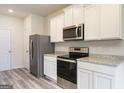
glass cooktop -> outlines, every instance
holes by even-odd
[[[66,59],[75,60],[82,57],[87,57],[89,55],[86,53],[82,53],[80,54],[76,55],[78,54],[72,54],[66,55],[58,56],[58,58],[62,58]]]

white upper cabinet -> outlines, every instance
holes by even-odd
[[[57,28],[56,34],[57,32],[57,36],[56,41],[59,42],[63,42],[63,33],[64,21],[64,14],[60,14],[62,15],[58,15],[57,18],[57,27],[56,30]]]
[[[123,15],[122,11],[123,11],[121,7],[123,5],[116,5],[118,4],[114,5],[114,4],[112,5],[91,5],[87,7],[85,7],[85,40],[100,40],[107,39],[105,40],[110,39],[120,39],[122,38],[121,31],[122,31],[121,27],[122,23],[123,22],[120,22],[124,20],[119,20],[123,18],[122,13]]]
[[[56,25],[57,27],[56,18],[52,18],[50,21],[50,35],[51,37],[50,38],[51,42],[56,42],[56,38],[57,34],[56,31],[57,33]]]
[[[63,31],[64,19],[64,15],[62,14],[58,15],[56,17],[52,18],[51,17],[50,24],[50,30],[51,42],[63,42]]]
[[[72,8],[67,8],[69,9],[65,9],[64,14],[64,27],[71,26],[73,25],[73,20],[72,22],[73,18],[72,20],[73,17]]]
[[[85,36],[85,38],[84,36],[85,40],[98,40],[99,39],[100,31],[100,9],[99,5],[92,5],[85,8],[85,34],[84,32]]]
[[[100,22],[101,26],[101,31],[100,29],[101,36],[100,34],[101,39],[119,39],[120,37],[120,31],[119,27],[120,23],[119,24],[120,20],[119,21],[120,17],[120,5],[115,5],[117,4],[113,5],[101,5],[101,19],[100,17],[101,21],[100,19],[101,24]]]
[[[75,5],[77,6],[73,7],[73,24],[78,25],[82,23],[84,23],[84,9],[82,5]]]
[[[70,7],[69,7],[64,10],[64,27],[75,25],[78,25],[84,22],[84,10],[83,5],[75,5]]]
[[[74,25],[78,25],[82,23],[84,24],[84,40],[88,41],[89,40],[101,40],[118,39],[122,39],[122,32],[124,29],[123,25],[124,23],[123,17],[124,15],[124,5],[111,4],[107,5],[94,5],[84,6],[80,4],[81,5],[73,5],[68,7],[64,9],[64,13],[61,14],[52,18],[50,23],[51,27],[50,26],[51,32],[50,30],[51,36],[51,42],[63,42],[63,27],[66,27]]]

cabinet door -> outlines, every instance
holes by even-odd
[[[100,32],[99,34],[100,30],[100,9],[99,5],[92,5],[85,8],[85,37],[84,35],[85,40],[98,40],[100,36],[99,37]]]
[[[82,5],[78,5],[74,7],[73,8],[73,24],[78,25],[82,23],[84,23],[84,9]]]
[[[57,80],[57,62],[56,58],[48,57],[45,56],[44,59],[44,74],[52,79]]]
[[[46,60],[45,58],[44,63],[44,74],[48,76],[50,76],[50,67],[49,60]]]
[[[56,18],[52,18],[50,21],[50,35],[51,37],[50,38],[51,42],[56,42],[56,26],[57,22],[56,24]]]
[[[78,76],[77,81],[77,85],[79,89],[91,89],[92,87],[92,72],[87,70],[82,69],[78,69],[78,73],[77,78]]]
[[[119,25],[119,17],[120,19],[119,14],[120,11],[119,10],[119,5],[114,4],[112,5],[101,5],[101,36],[99,36],[103,39],[112,39],[116,38],[114,39],[120,38],[120,32],[119,27],[120,23]]]
[[[94,75],[94,78],[93,83],[94,81],[93,85],[93,88],[96,89],[112,89],[114,84],[114,77],[107,75],[99,73],[94,73],[93,77]]]
[[[57,33],[56,40],[58,42],[63,42],[63,32],[64,20],[64,14],[61,14],[57,16],[57,20],[56,24],[57,22],[56,26],[57,24],[56,33]]]
[[[64,13],[64,27],[71,26],[73,25],[72,19],[73,21],[72,16],[73,16],[72,13],[72,8],[69,8],[65,10]]]
[[[50,77],[55,80],[57,80],[57,63],[55,62],[51,62],[50,65]]]

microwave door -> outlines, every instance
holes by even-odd
[[[64,39],[69,38],[76,38],[77,36],[77,28],[70,28],[72,29],[67,29],[63,30],[63,37]]]

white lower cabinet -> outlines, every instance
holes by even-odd
[[[78,69],[78,83],[77,81],[78,88],[83,89],[91,89],[92,87],[92,72],[87,70],[82,69]]]
[[[54,57],[50,57],[44,56],[44,74],[50,78],[56,81],[57,79],[57,59]]]
[[[99,73],[87,70],[83,69],[78,69],[78,82],[77,80],[78,84],[77,84],[79,89],[112,89],[114,84],[114,82],[113,84],[114,80],[113,76],[108,75],[101,73]]]
[[[50,76],[52,79],[57,80],[57,67],[55,66],[57,66],[56,62],[52,62],[51,64],[50,62]]]
[[[112,76],[107,75],[99,73],[94,72],[93,75],[93,88],[96,89],[112,89],[114,84],[114,77]]]

